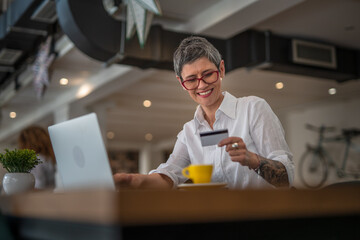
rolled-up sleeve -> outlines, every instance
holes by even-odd
[[[268,159],[275,160],[281,162],[285,167],[287,171],[290,186],[294,185],[293,184],[294,176],[294,169],[293,156],[289,148],[285,139],[285,135],[284,130],[279,120],[268,104],[265,100],[259,98],[258,101],[254,101],[254,104],[252,109],[253,113],[248,116],[252,116],[252,119],[250,121],[251,125],[250,130],[252,137],[256,145],[260,155]]]

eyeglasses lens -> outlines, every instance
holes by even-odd
[[[207,74],[206,74],[199,79],[195,78],[187,80],[183,82],[184,86],[189,90],[196,89],[198,86],[200,82],[200,80],[203,80],[205,83],[210,84],[216,82],[218,79],[218,72],[216,71],[214,71]]]

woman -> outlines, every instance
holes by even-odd
[[[18,139],[19,147],[22,149],[30,149],[34,150],[39,155],[39,159],[43,162],[37,165],[31,172],[35,178],[35,188],[40,189],[55,188],[55,158],[50,139],[48,134],[46,130],[38,126],[31,126],[21,131]]]
[[[292,156],[284,137],[284,133],[281,124],[269,106],[263,99],[256,97],[249,97],[237,98],[226,92],[221,92],[221,84],[225,74],[225,64],[218,50],[204,38],[192,36],[183,40],[174,54],[174,68],[176,77],[183,88],[190,96],[199,105],[195,113],[194,119],[184,125],[183,129],[179,134],[173,151],[166,163],[162,164],[155,170],[151,171],[149,175],[133,174],[115,174],[114,179],[118,186],[126,186],[135,188],[142,187],[164,187],[171,188],[188,180],[181,173],[182,169],[190,164],[212,164],[214,168],[212,182],[226,182],[230,188],[235,188],[286,187],[291,186],[294,176]],[[218,129],[228,129],[230,137],[223,140],[217,146],[201,147],[199,133]]]

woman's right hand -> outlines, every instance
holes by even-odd
[[[162,174],[152,173],[154,174],[147,175],[143,174],[121,173],[117,173],[112,177],[114,177],[114,181],[117,189],[122,188],[129,189],[154,188],[152,189],[159,188],[166,188],[170,189],[171,188],[173,184],[172,180],[168,177]]]
[[[121,173],[117,173],[112,177],[114,177],[114,181],[117,189],[122,188],[131,188],[136,189],[141,187],[142,178],[141,174],[137,174]]]

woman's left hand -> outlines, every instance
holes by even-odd
[[[256,169],[260,164],[259,158],[258,158],[256,154],[249,151],[247,149],[246,145],[242,139],[243,138],[235,137],[228,137],[228,138],[221,140],[218,145],[219,147],[226,146],[226,151],[229,154],[232,161],[237,162],[244,166],[248,166],[251,169]]]

